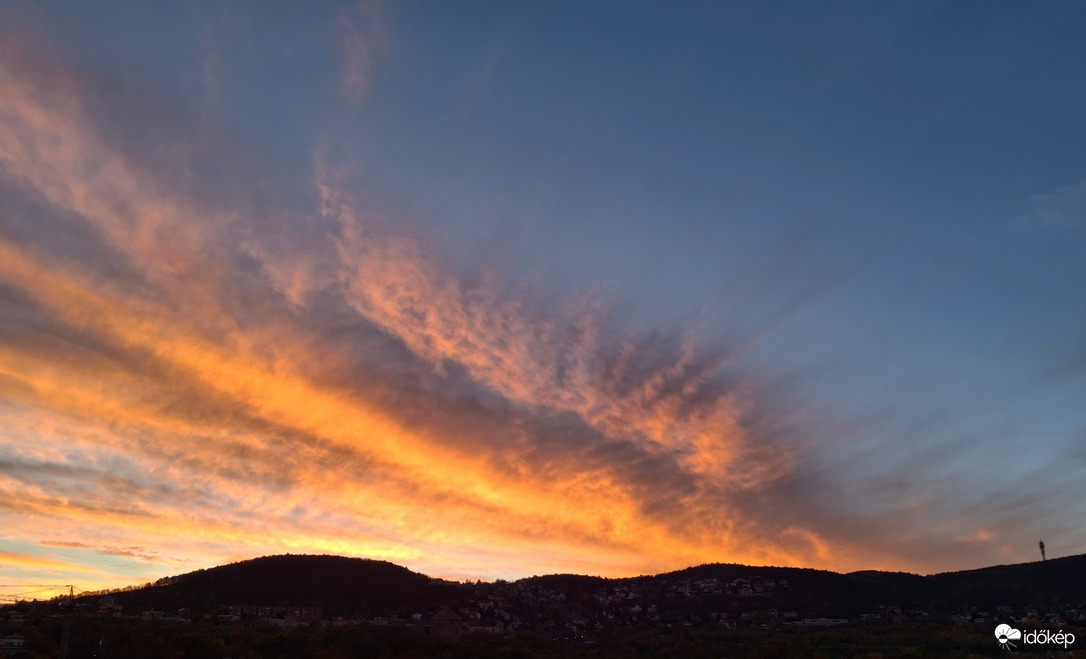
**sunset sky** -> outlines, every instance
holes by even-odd
[[[362,2],[11,2],[0,4],[0,583],[115,587],[272,553],[326,553],[388,560],[437,577],[483,580],[562,572],[631,577],[710,562],[935,572],[1038,559],[1042,537],[1050,557],[1086,553],[1086,3],[1072,2]]]

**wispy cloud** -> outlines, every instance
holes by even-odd
[[[1015,218],[1012,223],[1014,226],[1025,229],[1050,230],[1071,229],[1081,226],[1086,219],[1086,181],[1077,184],[1061,187],[1049,192],[1030,195],[1030,209],[1025,213]]]
[[[4,551],[0,551],[0,560],[6,564],[21,567],[64,572],[86,572],[91,570],[91,568],[39,556],[30,555]]]
[[[0,466],[12,496],[9,513],[71,519],[120,529],[111,546],[145,532],[175,541],[184,536],[208,537],[211,545],[264,544],[272,527],[282,543],[357,553],[435,557],[463,544],[539,550],[559,564],[592,549],[611,570],[649,569],[740,550],[739,528],[724,516],[730,491],[758,489],[787,471],[789,451],[742,428],[748,387],[719,378],[726,356],[705,353],[694,335],[625,335],[609,320],[605,303],[586,296],[553,310],[537,300],[507,296],[497,271],[468,286],[443,269],[434,248],[365,211],[322,165],[316,177],[320,206],[316,217],[275,217],[272,232],[257,227],[268,220],[200,196],[200,181],[171,179],[184,163],[139,163],[99,131],[81,99],[96,92],[72,70],[48,62],[30,72],[9,45],[0,78],[5,100],[0,155],[10,189],[37,196],[6,222],[0,235],[0,276],[13,297],[0,351],[5,398],[20,406],[8,426],[8,457]],[[93,237],[90,247],[68,249],[33,229],[41,221],[73,224]],[[31,441],[38,450],[17,449],[16,437]],[[60,427],[70,439],[60,450]]]
[[[660,322],[653,330],[630,330],[607,296],[587,291],[555,302],[515,276],[515,264],[491,263],[472,269],[456,262],[433,235],[373,209],[336,159],[319,151],[311,182],[291,189],[212,140],[191,140],[192,126],[146,105],[129,117],[114,88],[79,68],[9,40],[0,47],[0,518],[7,534],[29,543],[139,561],[142,569],[181,569],[273,552],[325,552],[386,558],[435,574],[502,575],[573,570],[619,576],[716,560],[858,568],[903,560],[900,547],[861,536],[861,529],[893,530],[892,522],[845,510],[828,485],[834,468],[862,469],[818,454],[813,444],[857,431],[802,403],[790,388],[744,361],[749,342],[705,338],[693,324]],[[351,103],[362,102],[384,39],[377,5],[363,4],[338,19],[344,92]],[[192,164],[199,159],[243,161],[225,177],[207,176]],[[998,544],[1000,528],[985,524],[985,535],[955,528],[952,536]],[[915,556],[944,540],[915,539]]]
[[[386,47],[386,37],[382,20],[382,6],[378,0],[360,0],[352,9],[343,11],[340,15],[336,27],[336,45],[341,57],[342,73],[340,79],[342,92],[345,98],[355,105],[361,105],[371,85],[375,61],[379,53]]]

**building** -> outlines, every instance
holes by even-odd
[[[464,621],[457,613],[446,607],[437,612],[430,620],[430,635],[439,638],[446,640],[458,640],[462,633],[464,625]]]

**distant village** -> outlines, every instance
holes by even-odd
[[[841,649],[840,657],[868,657],[873,647],[888,658],[928,653],[963,658],[993,651],[995,626],[1004,622],[1023,629],[1079,630],[1086,621],[1086,556],[928,576],[872,571],[841,574],[822,570],[707,564],[665,574],[616,579],[576,575],[548,575],[509,581],[462,583],[429,577],[387,562],[339,556],[270,556],[161,579],[143,586],[41,602],[20,601],[0,608],[0,657],[34,659],[56,656],[136,658],[165,656],[275,658],[420,657],[645,656],[732,656],[739,659],[809,654],[812,647]]]
[[[910,621],[962,623],[1033,620],[1056,628],[1085,621],[1083,608],[1041,612],[1031,608],[1016,610],[1004,604],[988,609],[973,608],[938,614],[886,604],[852,617],[806,617],[796,610],[780,610],[771,605],[775,595],[786,593],[790,587],[788,580],[753,575],[726,581],[715,577],[700,579],[654,579],[614,583],[587,590],[574,588],[575,595],[528,580],[515,582],[477,583],[466,597],[433,610],[370,617],[336,615],[331,607],[271,605],[255,603],[221,603],[213,611],[199,614],[188,608],[172,611],[153,608],[141,611],[126,610],[117,596],[103,596],[95,602],[82,601],[75,604],[74,616],[128,618],[183,624],[204,621],[218,626],[311,627],[367,627],[396,628],[453,641],[466,634],[508,635],[523,629],[556,640],[591,642],[593,638],[625,629],[678,628],[712,628],[722,630],[780,630],[792,627],[815,628],[902,624]],[[10,634],[2,639],[3,648],[20,648],[21,636]],[[10,623],[22,614],[12,610],[7,615]]]

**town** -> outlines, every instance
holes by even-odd
[[[21,602],[4,609],[2,647],[13,657],[47,655],[66,624],[79,631],[75,636],[96,634],[100,644],[126,624],[146,633],[181,638],[193,634],[224,639],[300,635],[310,639],[355,634],[362,638],[396,638],[400,644],[439,643],[438,647],[495,649],[530,639],[567,651],[624,647],[641,644],[648,648],[682,642],[710,646],[791,644],[819,639],[884,638],[903,634],[921,643],[925,633],[937,631],[955,643],[982,644],[997,623],[1008,622],[1029,628],[1074,629],[1086,623],[1086,603],[1059,593],[1045,601],[1007,590],[1006,600],[985,601],[967,585],[955,584],[957,595],[945,591],[936,577],[882,573],[844,575],[816,570],[707,565],[663,575],[618,579],[558,574],[510,581],[461,583],[426,577],[389,564],[334,557],[271,557],[168,579],[139,589],[44,603]],[[200,583],[214,584],[215,570],[242,570],[262,588],[275,588],[264,579],[269,569],[291,565],[292,574],[336,568],[342,575],[344,560],[352,570],[349,589],[328,587],[329,597],[321,601],[322,587],[280,590],[276,604],[267,596],[245,600],[244,593],[259,588],[202,588]],[[180,593],[187,593],[186,606],[172,607]]]

